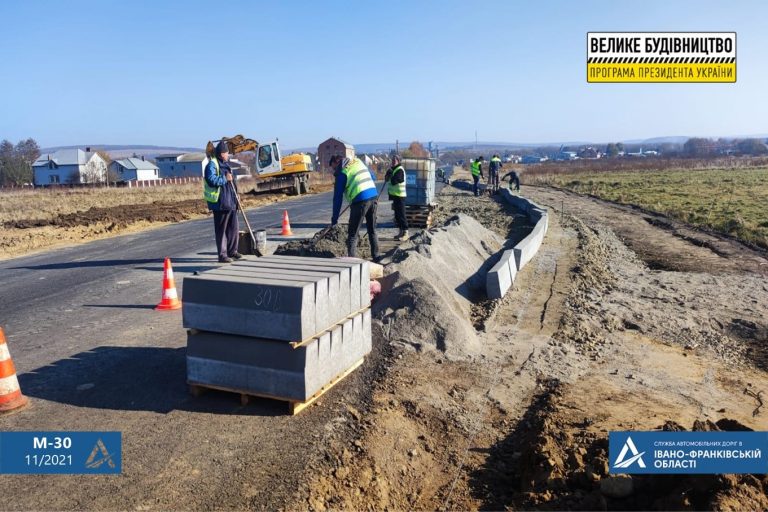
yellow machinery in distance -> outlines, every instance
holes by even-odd
[[[237,135],[233,137],[223,137],[219,139],[226,142],[231,155],[248,151],[255,151],[255,191],[263,191],[286,190],[297,195],[308,192],[310,173],[315,170],[310,156],[302,153],[294,154],[281,158],[277,141],[261,144],[252,139],[246,138],[242,135]],[[206,147],[206,155],[211,159],[214,155],[217,141],[209,141]]]

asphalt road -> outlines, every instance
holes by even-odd
[[[172,259],[177,285],[181,293],[185,274],[217,267],[213,234],[213,224],[209,218],[175,224],[135,234],[120,236],[0,262],[0,323],[4,328],[11,344],[17,369],[23,372],[49,361],[41,356],[41,350],[60,353],[62,343],[72,343],[73,348],[83,348],[89,336],[109,332],[113,337],[134,328],[139,323],[156,320],[158,314],[150,309],[159,301],[164,256]],[[328,224],[331,214],[331,193],[323,193],[289,200],[249,210],[248,217],[253,229],[268,228],[270,245],[282,243],[285,239],[277,235],[284,208],[289,211],[293,231],[298,236],[308,236]],[[393,221],[388,201],[382,201],[379,210],[379,224],[385,238],[389,233]],[[55,346],[44,343],[44,339],[57,339]]]
[[[41,476],[2,476],[5,509],[234,508],[280,506],[295,489],[307,456],[318,451],[320,433],[340,407],[338,397],[349,398],[361,392],[360,377],[348,379],[330,393],[337,397],[294,418],[285,415],[286,404],[263,399],[242,408],[236,397],[218,392],[195,399],[187,393],[185,361],[186,333],[181,325],[181,311],[159,312],[152,310],[160,299],[164,256],[172,258],[177,287],[183,299],[183,276],[217,266],[211,219],[201,219],[0,262],[0,325],[4,327],[23,393],[32,399],[30,408],[0,419],[1,430],[115,430],[123,432],[123,476],[116,477]],[[307,236],[328,224],[331,213],[331,194],[327,193],[288,200],[247,211],[252,226],[276,234],[284,209],[288,209],[294,233]],[[381,201],[379,221],[382,239],[394,234],[389,202]],[[280,243],[280,237],[270,236],[270,244]]]

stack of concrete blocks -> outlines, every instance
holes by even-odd
[[[347,371],[372,350],[368,261],[352,258],[327,259],[286,256],[266,256],[259,258],[249,256],[237,262],[184,279],[183,326],[188,328],[187,357],[187,377],[190,384],[297,402],[306,401],[334,379]]]
[[[428,206],[434,203],[436,182],[436,160],[431,158],[404,158],[402,162],[405,171],[406,187],[407,192],[406,197],[405,204],[409,206]]]
[[[505,250],[497,264],[493,266],[486,276],[486,289],[488,297],[494,299],[502,298],[512,285],[518,272],[535,256],[542,244],[548,228],[548,214],[546,209],[527,199],[515,195],[508,189],[502,189],[502,194],[506,201],[521,211],[525,213],[529,220],[534,226],[530,233],[510,250]]]

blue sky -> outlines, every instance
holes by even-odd
[[[0,2],[0,60],[4,68],[0,82],[0,139],[36,138],[43,146],[79,144],[141,144],[199,146],[211,138],[239,133],[262,140],[278,137],[284,147],[313,146],[332,134],[356,143],[420,140],[472,141],[476,129],[481,141],[539,142],[584,140],[609,141],[668,135],[712,136],[768,133],[768,66],[766,62],[768,2],[655,1],[639,2],[595,1],[338,1],[306,2],[36,1],[4,0]],[[737,84],[586,84],[586,31],[736,31],[738,39]]]

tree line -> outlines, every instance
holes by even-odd
[[[728,154],[736,154],[743,155],[760,156],[768,154],[768,146],[760,139],[753,138],[743,139],[719,139],[697,138],[690,138],[683,146],[683,152],[684,156],[699,157]]]
[[[33,175],[32,164],[40,157],[40,149],[38,143],[32,138],[28,138],[20,141],[15,145],[10,141],[6,139],[0,142],[0,186],[4,186],[21,185],[33,183],[34,176]]]

